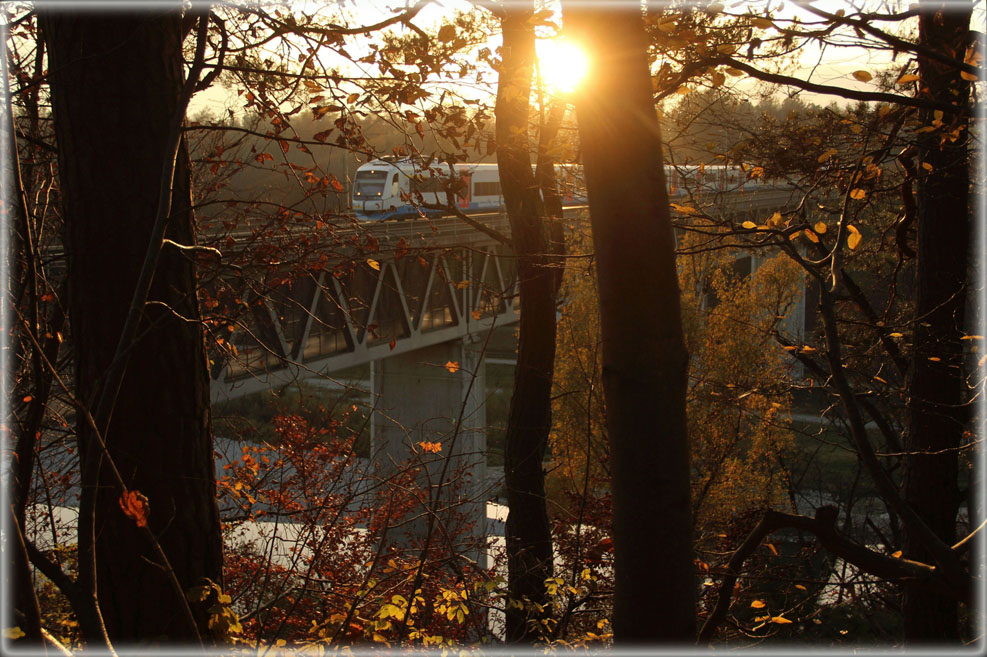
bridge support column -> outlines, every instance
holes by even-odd
[[[382,474],[391,475],[401,471],[404,465],[421,460],[424,464],[419,481],[423,494],[408,516],[410,520],[388,537],[398,546],[410,547],[421,544],[429,530],[429,516],[433,514],[431,546],[466,556],[483,566],[481,545],[486,532],[486,465],[485,369],[479,345],[468,337],[373,362],[372,379],[375,407],[371,422],[372,455]]]

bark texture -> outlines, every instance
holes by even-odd
[[[168,154],[168,132],[178,109],[184,77],[180,7],[172,11],[91,14],[44,12],[40,21],[49,54],[50,83],[69,260],[69,302],[76,396],[92,409],[114,354],[148,246]],[[104,439],[127,488],[147,496],[149,503],[149,527],[160,543],[183,589],[206,577],[221,583],[222,549],[215,486],[207,368],[197,300],[194,262],[174,248],[164,247],[135,342],[127,355],[126,371]],[[88,458],[96,445],[91,427],[80,418],[78,428],[83,465],[81,508],[94,503],[96,592],[110,638],[116,643],[194,640],[194,634],[182,612],[184,603],[170,585],[147,538],[119,507],[121,489],[99,458]],[[182,144],[175,169],[167,237],[180,244],[194,243],[188,155]],[[80,560],[80,582],[88,581],[90,565]],[[80,553],[88,549],[86,532],[80,531]]]
[[[556,323],[555,312],[555,284],[541,199],[531,166],[528,136],[529,107],[534,55],[534,30],[529,20],[532,10],[510,5],[502,19],[504,54],[500,72],[496,110],[496,130],[498,167],[517,263],[521,309],[516,370],[505,441],[505,481],[509,510],[505,531],[508,560],[508,589],[511,599],[545,605],[546,595],[545,579],[552,576],[552,543],[545,498],[543,462],[551,423],[551,390],[555,352]],[[524,609],[508,608],[506,629],[508,642],[531,641],[539,636],[535,624],[543,615],[526,604]]]
[[[957,455],[969,417],[969,390],[964,379],[963,347],[960,339],[966,332],[966,305],[972,228],[969,203],[969,160],[967,123],[970,83],[962,79],[956,67],[919,56],[922,96],[955,103],[959,112],[941,114],[941,130],[919,135],[919,160],[932,165],[931,171],[920,177],[917,196],[917,250],[914,346],[909,384],[910,401],[904,477],[904,498],[947,546],[956,542],[956,521],[960,499]],[[903,612],[906,641],[917,643],[959,639],[958,604],[928,584],[917,580],[904,586]],[[940,1],[920,3],[919,44],[962,62],[969,41],[970,8]],[[921,561],[933,561],[921,540],[905,526],[904,556]],[[922,112],[922,125],[931,125],[938,119],[932,110]],[[946,135],[959,127],[959,138],[952,140]]]
[[[641,12],[633,7],[620,9],[564,3],[565,24],[594,57],[593,68],[575,103],[588,193],[597,269],[601,320],[603,377],[612,460],[613,528],[615,555],[614,639],[621,645],[649,642],[693,642],[695,638],[695,585],[690,518],[689,457],[685,409],[688,358],[682,330],[672,228],[662,161],[662,144],[654,105]]]

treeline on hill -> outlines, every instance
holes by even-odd
[[[178,7],[171,11],[67,14],[45,7],[10,5],[5,61],[9,242],[5,304],[9,511],[5,511],[5,645],[120,652],[178,646],[243,651],[354,646],[570,648],[649,644],[881,646],[978,646],[981,501],[976,492],[984,360],[975,268],[982,265],[969,240],[984,174],[972,167],[983,74],[981,37],[970,28],[973,9],[924,0],[909,9],[830,12],[805,4],[803,17],[713,2],[664,5],[639,12],[562,3],[562,11],[497,1],[428,24],[423,1],[366,25],[341,7]],[[379,156],[498,163],[511,235],[492,235],[511,248],[521,309],[513,393],[505,413],[503,490],[470,489],[468,461],[446,444],[409,437],[403,458],[379,459],[367,441],[369,416],[355,396],[301,383],[242,403],[249,421],[229,422],[210,407],[210,376],[228,367],[248,378],[287,364],[271,314],[298,315],[298,290],[373,278],[385,255],[373,231],[346,212],[357,166]],[[562,22],[568,35],[609,58],[573,97],[557,96],[534,65],[535,40],[556,35]],[[743,181],[769,180],[764,204],[745,190],[668,196],[662,164],[739,167]],[[809,45],[896,55],[822,85],[787,63]],[[590,196],[589,224],[562,215],[553,164],[580,164]],[[192,95],[222,84],[236,112],[187,114]],[[494,497],[509,508],[503,540],[488,535],[483,509]],[[395,256],[424,264],[438,252],[426,245]],[[442,375],[468,376],[451,360],[435,364]]]

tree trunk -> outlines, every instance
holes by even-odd
[[[534,53],[534,31],[529,19],[532,11],[511,7],[507,9],[502,21],[504,52],[500,73],[496,109],[496,125],[498,168],[517,261],[521,310],[516,371],[505,440],[505,481],[509,510],[506,526],[506,547],[508,558],[508,591],[512,600],[526,602],[524,610],[508,606],[506,630],[508,642],[531,641],[539,637],[538,629],[530,622],[545,616],[528,603],[546,604],[546,579],[552,576],[552,543],[545,498],[543,462],[551,423],[551,389],[554,364],[556,331],[554,279],[549,261],[547,232],[543,220],[542,204],[531,168],[527,128]]]
[[[961,336],[965,334],[965,315],[971,230],[969,199],[969,160],[965,114],[942,115],[942,129],[920,135],[919,160],[932,165],[931,171],[920,177],[917,198],[917,252],[914,345],[909,386],[910,402],[904,474],[904,498],[946,545],[956,542],[956,521],[959,502],[957,453],[969,418],[969,390],[965,382]],[[915,643],[959,639],[958,604],[919,581],[904,585],[903,613],[905,640]],[[970,8],[949,8],[945,2],[920,2],[919,44],[962,61],[969,41]],[[919,56],[922,95],[955,103],[957,107],[969,110],[969,85],[953,67]],[[924,562],[933,560],[906,525],[903,548],[906,557]],[[922,112],[922,125],[932,125],[936,118],[932,111]],[[952,142],[945,134],[961,126],[959,138]]]
[[[88,14],[43,13],[41,23],[49,54],[50,82],[69,260],[69,302],[76,396],[92,410],[112,360],[148,246],[164,170],[168,169],[168,133],[180,106],[183,72],[181,15],[177,5],[175,11]],[[208,374],[197,300],[194,264],[188,256],[167,245],[161,255],[135,343],[127,356],[126,372],[105,435],[109,453],[129,489],[145,495],[149,502],[149,527],[160,543],[183,589],[205,577],[222,582],[222,545],[216,501]],[[143,533],[120,509],[121,490],[106,464],[88,457],[97,448],[93,431],[80,416],[78,432],[83,465],[81,509],[95,504],[95,567],[98,598],[109,636],[116,642],[153,641],[191,641],[196,635],[184,617],[183,606]],[[167,237],[180,244],[194,243],[188,156],[183,143],[175,168]],[[80,560],[80,581],[85,583],[92,574],[85,559]],[[80,555],[88,549],[86,532],[80,531]]]
[[[690,518],[689,457],[685,408],[688,358],[681,326],[679,292],[658,122],[655,112],[642,17],[637,8],[623,9],[564,3],[565,23],[595,60],[590,78],[575,98],[590,210],[597,270],[601,321],[603,377],[612,462],[613,532],[615,553],[614,640],[621,645],[648,642],[694,642],[696,582],[694,571]]]

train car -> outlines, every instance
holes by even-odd
[[[481,163],[461,163],[451,167],[446,163],[432,163],[428,168],[407,159],[377,159],[358,167],[353,184],[352,201],[354,213],[360,220],[375,221],[442,215],[443,210],[424,206],[446,206],[450,191],[459,210],[467,214],[496,211],[504,207],[497,165]],[[665,166],[666,178],[670,199],[696,194],[751,190],[769,183],[739,167],[719,165]],[[556,175],[563,206],[586,204],[587,198],[581,167],[577,165],[556,166]]]

